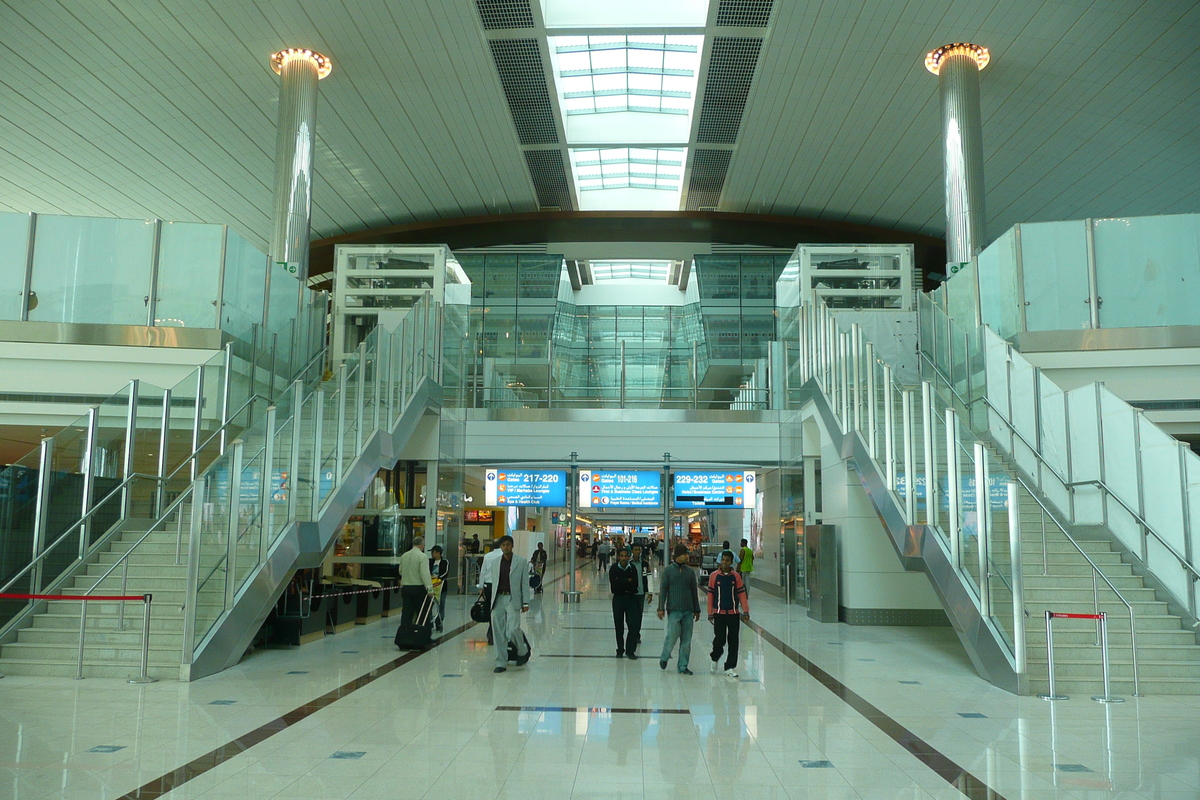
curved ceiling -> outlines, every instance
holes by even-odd
[[[413,0],[409,2],[302,0],[9,0],[0,4],[0,40],[8,54],[0,99],[0,207],[4,210],[225,222],[265,246],[269,231],[277,78],[268,66],[268,54],[285,46],[311,46],[333,57],[334,73],[320,84],[313,239],[420,221],[537,211],[537,195],[477,8],[473,0]],[[718,204],[720,210],[866,224],[940,237],[943,230],[937,82],[922,66],[924,52],[947,41],[973,41],[991,47],[992,62],[981,77],[989,235],[1020,221],[1200,211],[1200,4],[1117,1],[1102,4],[1017,0],[1001,4],[799,0],[774,3],[745,106]]]

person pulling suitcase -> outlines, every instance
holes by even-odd
[[[432,642],[433,624],[432,618],[435,605],[435,598],[431,595],[427,595],[421,606],[420,610],[411,623],[402,622],[397,631],[394,641],[396,646],[403,650],[423,650],[431,646]]]

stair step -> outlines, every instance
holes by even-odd
[[[1200,662],[1168,661],[1147,662],[1139,657],[1138,666],[1139,678],[1162,678],[1189,679],[1193,681],[1200,681]],[[1094,659],[1084,660],[1067,660],[1058,658],[1056,647],[1055,670],[1056,680],[1060,677],[1100,680],[1102,666],[1098,654]],[[1120,653],[1110,650],[1110,678],[1132,680],[1132,665],[1127,650],[1123,660],[1118,659]],[[1028,673],[1031,679],[1045,679],[1047,675],[1045,663],[1028,662]],[[1191,693],[1195,694],[1197,689],[1193,688]]]
[[[4,645],[3,657],[30,660],[53,660],[66,659],[74,661],[77,654],[78,640],[72,643],[56,644],[37,644],[17,642]],[[85,641],[85,661],[89,658],[98,663],[114,661],[128,663],[139,663],[142,649],[139,642],[126,645],[120,643],[106,644],[93,643],[88,637]],[[150,661],[157,664],[172,663],[179,664],[181,660],[181,647],[178,643],[173,646],[157,646],[152,640],[149,652]]]
[[[1094,595],[1090,585],[1078,588],[1045,586],[1037,587],[1035,595],[1039,601],[1067,603],[1092,602]],[[1130,604],[1149,603],[1157,602],[1155,591],[1148,587],[1120,589],[1121,596]],[[1098,594],[1102,611],[1106,603],[1115,603],[1120,605],[1120,601],[1116,600],[1103,583]],[[1031,599],[1028,593],[1026,597],[1027,602]]]
[[[77,666],[75,659],[30,659],[10,657],[0,657],[0,673],[25,676],[67,677],[75,678]],[[126,663],[116,663],[92,659],[85,651],[84,678],[112,678],[129,679],[137,677],[140,673],[140,660]],[[150,663],[147,671],[149,676],[161,680],[178,680],[180,671],[180,659],[176,658],[174,662]]]
[[[1200,649],[1193,645],[1162,645],[1148,644],[1139,636],[1138,647],[1138,655],[1139,665],[1147,663],[1187,663],[1200,664]],[[1091,642],[1085,644],[1077,643],[1063,643],[1056,637],[1054,647],[1056,665],[1060,661],[1087,663],[1092,662],[1099,663],[1100,655],[1100,647]],[[1110,637],[1109,646],[1110,658],[1113,663],[1131,663],[1131,653],[1128,635],[1119,644]],[[1034,642],[1027,645],[1027,656],[1030,664],[1039,664],[1044,668],[1046,661],[1046,644],[1043,638],[1039,644]]]
[[[80,620],[79,614],[44,613],[35,615],[31,623],[32,627],[24,630],[38,629],[71,631],[77,636]],[[156,606],[152,609],[151,620],[151,632],[169,632],[182,629],[184,617],[180,609],[167,607],[160,608]],[[87,621],[87,631],[116,631],[118,621],[117,615],[100,615],[89,609]],[[134,611],[127,610],[125,620],[126,630],[141,630],[141,608]]]
[[[1027,595],[1031,592],[1037,592],[1043,589],[1085,589],[1090,592],[1093,584],[1090,568],[1088,575],[1070,575],[1052,574],[1048,575],[1030,574],[1027,569],[1024,574],[1024,585]],[[1144,581],[1139,575],[1112,575],[1105,572],[1105,578],[1123,594],[1125,589],[1146,589]],[[1103,592],[1108,585],[1102,579],[1096,578],[1098,588]]]
[[[126,619],[126,631],[118,631],[114,628],[96,629],[89,623],[85,638],[85,651],[94,646],[101,647],[107,646],[140,649],[142,636],[140,619],[134,620]],[[78,647],[78,625],[75,630],[47,628],[36,626],[22,629],[18,633],[17,643],[33,645]],[[180,649],[182,641],[182,625],[177,625],[174,631],[155,631],[152,625],[150,637],[150,649]]]

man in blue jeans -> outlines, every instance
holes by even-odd
[[[689,554],[687,547],[681,543],[676,546],[673,553],[673,563],[664,569],[660,582],[657,616],[660,620],[664,619],[664,607],[667,618],[666,635],[660,661],[660,668],[665,670],[677,639],[680,643],[679,658],[677,663],[679,675],[693,675],[688,668],[694,622],[700,618],[697,572],[687,565]]]

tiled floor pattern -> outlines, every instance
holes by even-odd
[[[649,613],[640,661],[607,659],[614,652],[605,592],[594,589],[595,571],[582,569],[583,604],[566,607],[548,588],[525,619],[536,654],[527,667],[494,676],[482,627],[473,627],[273,734],[164,796],[213,800],[277,798],[583,799],[788,798],[961,798],[966,796],[764,639],[745,629],[738,680],[708,673],[708,624],[696,624],[691,678],[657,668],[662,625]],[[977,677],[949,629],[877,628],[819,625],[758,590],[751,597],[755,623],[1005,798],[1200,798],[1200,697],[1145,697],[1110,707],[1079,698],[1053,704],[996,690]],[[119,680],[0,679],[0,798],[113,800],[394,660],[394,620],[384,620],[296,649],[260,649],[230,671],[196,682],[130,686]],[[449,628],[465,623],[467,601],[451,600]]]

